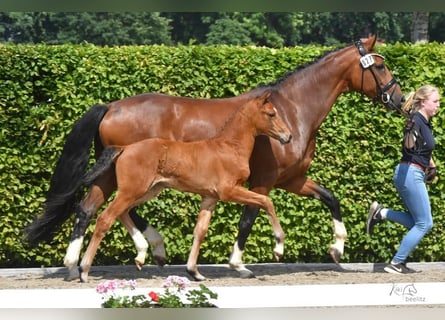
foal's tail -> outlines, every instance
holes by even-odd
[[[110,168],[114,161],[120,154],[124,149],[115,146],[111,146],[104,149],[99,158],[89,172],[85,174],[82,180],[81,184],[88,187],[94,183],[97,178],[98,178],[106,171]]]
[[[97,137],[99,125],[108,109],[105,105],[95,105],[84,114],[82,118],[78,119],[74,124],[72,129],[66,140],[62,153],[59,159],[50,182],[50,187],[46,199],[42,215],[24,229],[25,239],[30,245],[35,245],[43,241],[50,241],[56,231],[70,216],[73,212],[82,186],[82,178],[87,168],[88,163],[93,140]]]

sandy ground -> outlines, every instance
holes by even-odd
[[[397,275],[389,274],[383,271],[384,264],[340,264],[264,264],[246,265],[254,273],[256,278],[241,279],[236,271],[229,269],[227,265],[199,265],[200,272],[208,278],[202,283],[208,286],[257,286],[316,284],[343,284],[376,283],[437,282],[445,282],[445,262],[438,262],[434,263],[412,263],[407,265],[418,272],[405,275]],[[179,266],[165,266],[161,268],[154,266],[144,266],[140,272],[135,266],[93,266],[88,283],[80,283],[79,280],[69,281],[64,280],[68,271],[64,268],[0,269],[0,289],[51,288],[93,288],[99,283],[107,279],[136,279],[139,287],[160,287],[168,275],[187,276],[184,265]],[[192,282],[192,286],[197,286],[200,282]]]

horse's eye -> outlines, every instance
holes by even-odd
[[[385,69],[385,65],[383,64],[376,64],[375,66],[378,71],[383,71]]]
[[[270,113],[267,115],[271,118],[272,118],[276,117],[276,113]]]

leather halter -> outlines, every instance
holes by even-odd
[[[364,78],[364,74],[365,70],[369,70],[373,76],[375,80],[378,91],[377,95],[372,99],[375,103],[380,97],[384,105],[390,108],[398,111],[404,115],[406,115],[406,112],[402,110],[400,106],[395,106],[391,99],[394,93],[395,89],[395,85],[397,84],[397,80],[393,77],[385,86],[381,87],[377,78],[374,69],[371,67],[374,65],[373,60],[373,56],[378,56],[384,60],[383,56],[376,53],[368,53],[363,44],[361,40],[357,40],[355,44],[361,56],[362,77],[361,84],[361,94],[364,94],[363,88]],[[392,87],[394,87],[390,93],[388,93]],[[369,63],[366,62],[367,59]]]

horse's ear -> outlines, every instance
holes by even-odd
[[[265,102],[269,99],[271,95],[271,91],[267,91],[261,96],[261,100]]]
[[[367,51],[371,51],[373,49],[377,39],[377,35],[375,34],[369,34],[369,37],[364,39],[361,39],[367,50]]]

